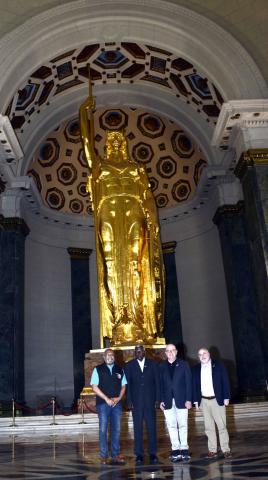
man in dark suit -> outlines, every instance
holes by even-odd
[[[192,391],[192,384],[190,367],[186,361],[177,358],[177,350],[174,344],[168,344],[165,351],[167,358],[160,366],[160,383],[161,399],[160,408],[164,413],[172,447],[172,450],[170,458],[172,462],[176,462],[180,460],[190,460],[188,441],[188,411],[191,407]]]
[[[132,410],[134,429],[134,450],[136,457],[136,464],[142,464],[144,460],[143,437],[143,421],[146,425],[148,441],[148,450],[151,464],[158,464],[158,459],[156,455],[157,449],[156,409],[159,404],[160,387],[158,371],[156,363],[152,360],[145,358],[145,350],[142,344],[135,347],[135,358],[126,364],[125,371],[128,384],[127,387],[127,404]]]
[[[230,391],[228,376],[224,365],[220,362],[216,362],[211,359],[208,348],[200,348],[198,352],[200,363],[194,367],[192,371],[193,383],[193,401],[197,409],[201,406],[204,418],[205,430],[208,440],[208,452],[207,457],[212,458],[217,457],[217,440],[215,424],[217,425],[221,449],[225,458],[231,457],[229,442],[229,438],[226,426],[226,412],[225,407],[229,405]]]

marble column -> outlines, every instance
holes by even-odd
[[[244,206],[244,202],[240,201],[235,205],[228,205],[220,206],[217,210],[213,220],[218,227],[222,252],[226,281],[236,360],[238,384],[238,393],[240,398],[246,399],[265,395],[266,385],[265,364],[261,341],[261,331],[259,327],[258,316],[257,301],[249,241],[246,226],[246,220]]]
[[[72,318],[73,340],[73,357],[74,379],[74,389],[75,399],[78,398],[85,384],[84,373],[84,363],[85,355],[92,347],[91,315],[90,302],[89,258],[92,250],[88,249],[74,248],[68,248],[68,252],[71,260],[71,280],[72,302]]]
[[[0,222],[0,331],[0,400],[9,402],[12,397],[21,402],[24,401],[24,272],[25,250],[25,238],[30,231],[22,218],[6,218],[1,215]]]
[[[255,286],[257,299],[257,311],[259,322],[263,352],[265,360],[266,376],[268,379],[268,149],[250,149],[242,155],[236,167],[235,172],[240,179],[242,185],[245,203],[245,216],[249,240],[250,251],[252,260]]]
[[[164,326],[164,336],[167,343],[172,343],[178,346],[182,353],[184,349],[183,343],[180,308],[178,287],[176,267],[175,254],[176,246],[177,242],[174,241],[170,242],[162,243],[163,253],[163,257],[166,275],[165,305]]]

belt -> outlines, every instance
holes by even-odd
[[[202,396],[203,399],[211,400],[217,398],[214,396]]]

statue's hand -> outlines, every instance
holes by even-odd
[[[93,96],[89,96],[85,101],[86,102],[83,102],[80,108],[83,108],[87,110],[94,110],[95,108],[95,98]]]

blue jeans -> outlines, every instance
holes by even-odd
[[[120,454],[120,449],[120,430],[121,422],[122,406],[120,401],[116,406],[112,407],[104,403],[97,405],[97,409],[99,420],[99,432],[100,454],[100,458],[105,458],[109,456],[108,447],[108,428],[110,423],[110,441],[111,457],[113,458]]]

